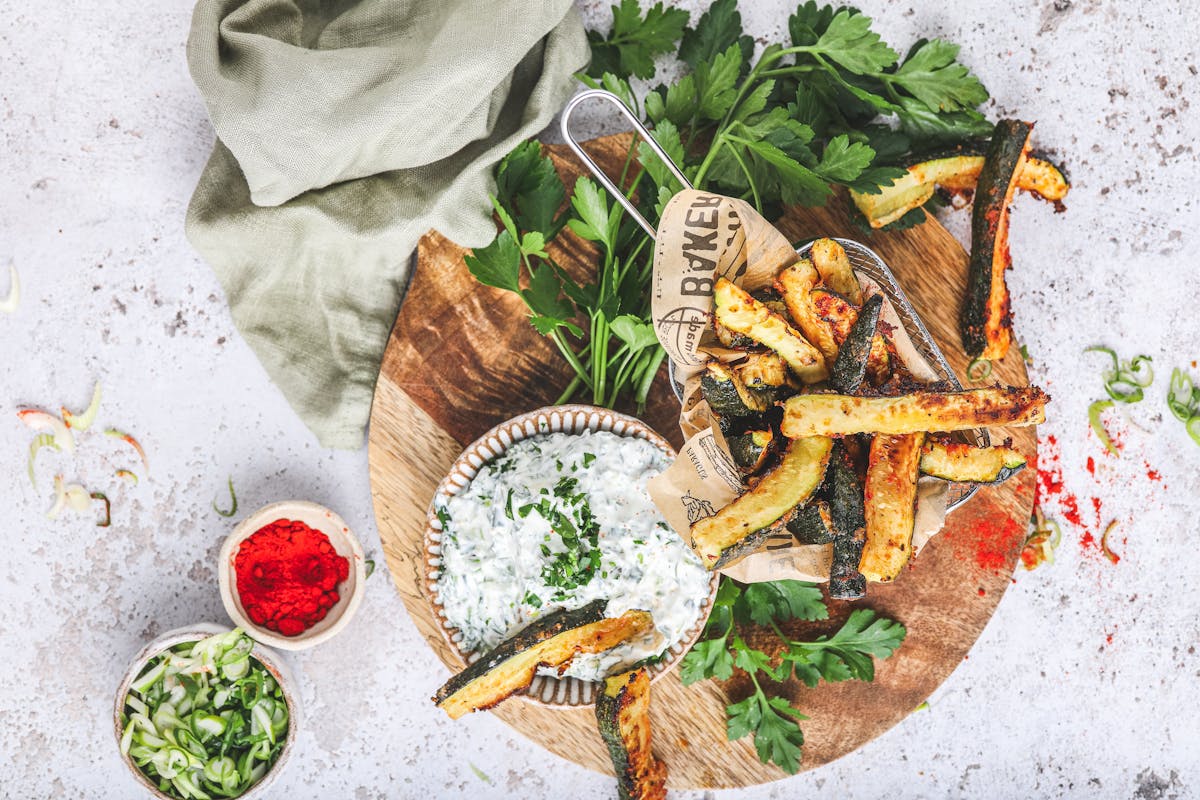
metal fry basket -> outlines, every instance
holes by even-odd
[[[834,238],[844,249],[854,270],[877,284],[896,313],[915,348],[937,375],[940,381],[959,391],[963,388],[938,346],[903,291],[889,267],[872,249],[854,240]],[[566,143],[596,179],[648,235],[656,237],[656,230],[643,216],[618,185],[602,170],[574,137],[570,128],[571,115],[582,104],[593,99],[602,100],[616,107],[646,144],[667,167],[684,188],[694,188],[681,170],[666,153],[636,116],[616,94],[603,90],[593,89],[579,93],[568,102],[561,115],[561,131]],[[951,483],[946,510],[952,510],[967,501],[978,490],[974,484]],[[956,434],[955,438],[983,448],[991,443],[986,429],[974,429]],[[812,245],[810,241],[796,250],[798,257],[808,257]],[[674,379],[674,369],[671,363],[672,386],[678,398],[682,399],[681,387]]]

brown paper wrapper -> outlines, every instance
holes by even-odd
[[[679,423],[686,440],[673,465],[647,483],[651,498],[672,528],[689,544],[691,525],[728,504],[744,490],[740,473],[700,391],[700,377],[710,359],[729,360],[738,356],[721,346],[711,325],[715,279],[723,277],[751,292],[771,285],[779,271],[798,260],[792,244],[745,201],[694,190],[684,190],[673,197],[664,209],[657,233],[653,267],[652,312],[656,333],[674,367],[674,377],[682,386],[682,407]],[[742,582],[756,582],[788,578],[811,581],[828,581],[832,557],[832,545],[798,545],[788,533],[770,538],[763,549],[720,571]],[[920,479],[913,546],[916,553],[943,525],[949,486],[939,480]],[[937,381],[937,374],[917,352],[885,294],[882,318],[894,327],[893,339],[899,355],[917,380]],[[879,286],[859,275],[866,296],[879,291]]]

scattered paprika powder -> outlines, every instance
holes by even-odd
[[[349,576],[349,560],[335,551],[327,535],[299,521],[279,519],[261,528],[242,542],[234,561],[238,592],[242,605],[251,621],[286,636],[297,636],[323,619],[340,598],[336,586]]]

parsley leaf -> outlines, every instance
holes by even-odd
[[[816,584],[795,580],[778,580],[751,584],[744,589],[735,611],[738,620],[748,620],[760,625],[769,625],[775,620],[783,621],[797,619],[813,621],[827,619],[828,612],[823,600],[821,590]]]
[[[475,249],[472,254],[466,255],[464,259],[471,274],[482,284],[515,292],[519,290],[519,280],[521,257],[520,251],[511,234],[505,229],[487,247]]]
[[[748,63],[753,54],[754,44],[753,38],[743,34],[742,21],[736,0],[715,0],[701,16],[695,28],[687,28],[683,33],[678,53],[678,58],[694,69],[700,64],[711,61],[735,44],[739,47],[743,63]]]
[[[511,210],[513,223],[522,230],[541,233],[545,241],[554,237],[566,221],[556,216],[565,199],[565,189],[549,157],[543,157],[539,143],[531,139],[520,144],[500,162],[496,170],[497,203],[500,208]]]
[[[956,60],[960,46],[938,39],[920,43],[898,69],[884,79],[898,85],[923,103],[934,112],[955,111],[973,109],[987,100],[990,96],[981,82]]]
[[[697,88],[697,109],[700,116],[712,120],[720,120],[731,107],[737,95],[736,85],[743,62],[743,57],[740,49],[735,43],[709,61],[702,62],[697,66],[694,74]]]
[[[882,41],[879,35],[872,31],[870,18],[852,9],[842,9],[835,14],[812,48],[818,54],[829,58],[851,72],[859,74],[878,73],[897,62],[898,54]]]
[[[620,4],[612,6],[613,18],[612,27],[607,37],[590,30],[588,35],[593,57],[586,73],[593,77],[601,77],[606,71],[624,79],[631,75],[647,79],[652,78],[655,72],[654,57],[674,49],[689,19],[688,12],[674,8],[664,8],[663,2],[658,2],[642,15],[638,0],[621,0]]]

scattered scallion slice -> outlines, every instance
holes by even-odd
[[[53,434],[55,443],[61,449],[69,453],[74,453],[75,449],[74,437],[64,421],[45,411],[37,409],[20,409],[17,413],[19,419],[30,428],[36,431],[48,431]]]
[[[1200,390],[1195,387],[1190,376],[1179,369],[1175,367],[1172,372],[1168,390],[1167,400],[1169,409],[1180,421],[1186,422],[1195,415],[1197,406],[1200,402]]]
[[[375,570],[376,565],[374,559],[367,559],[364,561],[365,573],[365,578],[369,578]]]
[[[993,367],[991,361],[981,357],[977,357],[970,362],[966,371],[966,375],[971,382],[979,382],[985,380],[991,375]]]
[[[1113,400],[1102,400],[1091,403],[1088,408],[1088,416],[1090,425],[1093,431],[1109,453],[1119,457],[1119,452],[1112,442],[1103,424],[1101,417],[1102,412],[1114,406]]]
[[[0,301],[0,312],[11,314],[17,310],[20,302],[20,286],[19,277],[15,265],[10,264],[10,287],[8,293],[4,299]]]
[[[238,506],[237,498],[234,489],[231,476],[228,479],[228,488],[231,499],[231,506],[228,511],[222,510],[217,506],[215,497],[212,503],[213,510],[219,515],[223,517],[231,517],[236,514]]]
[[[1103,555],[1114,564],[1120,562],[1120,556],[1113,551],[1109,544],[1109,535],[1116,529],[1119,524],[1117,520],[1113,520],[1106,528],[1101,538],[1101,550]]]
[[[1200,445],[1200,415],[1190,417],[1185,426],[1188,434],[1197,445]]]
[[[54,435],[46,433],[36,435],[30,445],[28,460],[28,474],[31,484],[36,491],[37,485],[35,470],[35,464],[37,453],[41,448],[47,447],[59,452],[60,448],[54,439]]]
[[[80,431],[86,431],[94,421],[99,409],[101,398],[101,385],[98,381],[94,387],[92,398],[89,405],[85,411],[78,415],[74,414],[64,407],[62,409],[62,418],[68,428]]]
[[[1144,389],[1152,384],[1154,376],[1151,356],[1137,355],[1130,361],[1122,363],[1115,352],[1110,348],[1099,346],[1085,348],[1084,353],[1096,352],[1108,355],[1112,362],[1112,366],[1102,371],[1102,377],[1106,393],[1115,403],[1128,404],[1140,402],[1144,397]]]
[[[126,697],[121,749],[162,791],[178,799],[240,796],[263,776],[276,761],[284,745],[289,725],[288,707],[281,688],[264,666],[250,655],[254,643],[238,628],[230,632],[178,645],[153,658],[131,686]]]
[[[138,485],[138,476],[130,470],[122,469],[117,469],[114,475],[130,485]]]
[[[1061,528],[1055,520],[1044,518],[1040,508],[1035,508],[1034,515],[1031,521],[1032,529],[1026,541],[1021,554],[1021,561],[1026,570],[1031,571],[1045,563],[1054,564],[1054,552],[1061,542],[1062,536]]]
[[[103,492],[92,492],[90,495],[91,499],[101,501],[104,506],[104,517],[101,521],[97,522],[97,527],[109,527],[111,524],[111,504],[108,497]]]
[[[127,443],[133,447],[138,454],[147,472],[149,471],[148,459],[142,446],[133,436],[116,429],[109,428],[104,431],[105,435],[119,439]]]

